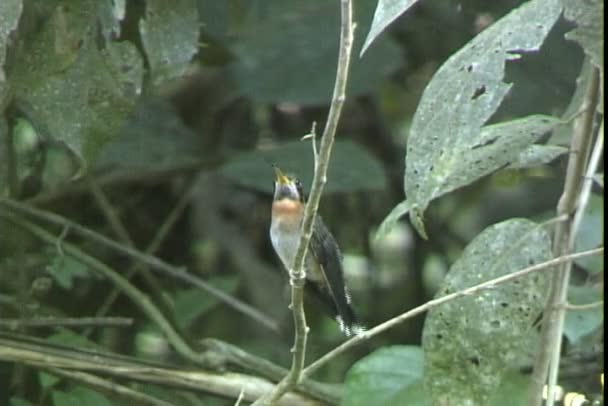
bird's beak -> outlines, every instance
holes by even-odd
[[[280,185],[286,185],[290,183],[290,179],[276,166],[274,166],[276,177],[276,182]]]

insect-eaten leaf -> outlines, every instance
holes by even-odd
[[[544,1],[532,0],[507,15],[479,34],[463,48],[449,58],[436,73],[426,88],[413,119],[408,140],[404,189],[411,208],[410,215],[413,224],[421,235],[425,235],[423,222],[424,212],[432,200],[517,161],[520,154],[543,134],[557,124],[557,120],[546,116],[532,116],[482,128],[496,111],[512,85],[504,82],[506,62],[519,59],[522,53],[538,50],[561,13],[561,3],[557,0]]]
[[[425,386],[434,403],[485,405],[508,371],[521,363],[537,344],[537,332],[533,326],[543,308],[548,278],[544,273],[536,272],[508,283],[448,302],[433,309],[428,314],[423,331],[423,345],[425,356]],[[487,228],[466,247],[462,255],[451,267],[436,297],[447,295],[551,259],[551,241],[546,231],[535,223],[525,219],[512,219]]]

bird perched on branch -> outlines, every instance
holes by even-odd
[[[337,321],[341,330],[348,336],[359,334],[364,330],[358,323],[351,305],[351,300],[345,285],[341,253],[335,240],[324,224],[321,218],[317,214],[305,262],[306,284],[328,308]],[[276,178],[274,184],[274,193],[270,231],[271,243],[287,271],[294,265],[294,260],[300,239],[304,214],[305,200],[301,183],[295,178],[286,175],[275,165]]]

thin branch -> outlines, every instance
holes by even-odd
[[[603,155],[604,129],[604,120],[602,120],[596,141],[593,149],[581,191],[575,215],[572,224],[572,228],[571,239],[574,240],[579,229],[590,197],[594,179],[599,167],[599,163]]]
[[[24,327],[31,328],[60,327],[83,327],[87,326],[108,327],[127,327],[133,324],[133,318],[115,317],[93,317],[71,318],[50,318],[24,319],[0,319],[0,328],[4,328],[10,330],[16,330]]]
[[[63,248],[66,254],[72,257],[79,262],[89,267],[102,275],[121,288],[126,295],[154,322],[165,335],[167,339],[179,354],[194,363],[200,365],[207,365],[211,363],[206,357],[194,351],[176,331],[165,317],[146,295],[129,283],[126,279],[113,269],[103,263],[83,252],[77,247],[68,243],[63,243]],[[52,235],[43,229],[25,220],[16,218],[15,216],[7,216],[6,219],[32,234],[47,243],[53,245],[56,241],[56,237]]]
[[[141,392],[136,391],[128,387],[96,376],[88,373],[73,371],[69,371],[57,368],[42,368],[49,373],[64,378],[75,381],[107,395],[111,398],[131,404],[147,406],[171,406],[174,404],[153,397]]]
[[[78,350],[30,339],[11,339],[0,336],[0,361],[12,362],[39,368],[57,368],[101,374],[118,378],[161,385],[174,388],[213,394],[236,399],[244,388],[244,401],[252,401],[272,389],[273,384],[267,380],[249,375],[229,372],[217,373],[200,370],[180,369],[153,362],[89,350]],[[318,406],[325,404],[295,392],[291,392],[278,402],[280,406]]]
[[[272,381],[280,381],[288,372],[288,370],[269,361],[249,353],[231,344],[212,338],[208,338],[201,341],[205,348],[214,354],[221,357],[224,363],[237,366],[246,371],[251,372],[268,379]],[[322,383],[308,379],[302,378],[297,387],[298,390],[329,404],[339,404],[341,395],[341,387],[331,384]]]
[[[553,243],[554,256],[558,257],[566,255],[572,252],[574,239],[572,225],[573,216],[580,194],[593,136],[593,125],[598,98],[599,84],[599,75],[597,69],[592,68],[591,76],[582,108],[583,112],[574,122],[570,152],[563,192],[557,207],[557,214],[570,216],[568,220],[558,224],[555,231]],[[549,293],[543,316],[541,335],[541,339],[535,362],[529,390],[529,406],[539,406],[542,402],[542,391],[549,374],[547,406],[554,406],[554,391],[558,370],[563,331],[565,316],[565,309],[561,305],[566,303],[571,267],[571,262],[565,262],[552,277]]]
[[[102,213],[106,221],[116,236],[128,247],[133,249],[137,248],[127,229],[117,214],[106,194],[95,178],[88,176],[87,179],[90,192],[95,202]],[[171,303],[163,293],[160,282],[146,267],[139,267],[138,270],[154,296],[160,301],[162,310],[166,311],[171,308]]]
[[[302,233],[292,268],[289,270],[291,290],[291,308],[293,315],[295,327],[295,334],[291,369],[287,375],[275,388],[272,393],[256,401],[253,405],[266,404],[273,404],[288,391],[299,383],[304,365],[308,330],[303,305],[303,295],[305,280],[305,261],[321,196],[327,180],[327,171],[338,124],[345,98],[349,67],[353,41],[354,29],[352,18],[352,0],[341,0],[341,17],[339,51],[336,76],[331,105],[323,135],[314,172],[314,176],[310,194],[305,210],[302,226]]]
[[[154,255],[161,245],[189,203],[192,192],[197,182],[193,179],[190,184],[165,219],[157,231],[153,238],[144,251],[145,255]],[[106,314],[109,310],[121,291],[118,287],[114,287],[97,311],[95,316],[100,317]],[[125,276],[128,281],[136,274],[142,265],[136,262],[127,270]],[[89,329],[82,333],[86,336],[91,335],[92,329]]]
[[[566,310],[571,311],[582,311],[591,310],[604,305],[604,300],[600,300],[595,302],[584,304],[576,304],[566,303],[564,307],[565,307]]]
[[[63,227],[68,226],[74,232],[97,243],[104,245],[123,255],[134,259],[154,269],[186,282],[205,291],[212,296],[236,310],[255,320],[266,327],[274,331],[278,331],[277,323],[256,309],[237,299],[181,268],[172,266],[156,257],[144,254],[140,251],[127,247],[77,223],[71,221],[57,214],[35,208],[14,200],[0,197],[0,205],[13,211],[31,216],[43,221]]]
[[[410,310],[350,339],[321,357],[306,368],[303,372],[303,378],[307,378],[318,369],[339,355],[353,347],[383,332],[392,328],[405,321],[429,310],[445,303],[465,296],[469,296],[477,294],[483,290],[493,288],[500,285],[526,276],[532,273],[551,268],[558,265],[578,259],[594,255],[598,255],[604,252],[604,247],[564,256],[531,266],[526,268],[482,283],[429,301],[420,306]]]

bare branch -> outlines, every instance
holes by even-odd
[[[64,378],[75,381],[102,393],[106,394],[110,397],[133,404],[148,406],[171,406],[171,403],[153,397],[141,392],[136,391],[128,387],[96,376],[88,373],[73,371],[69,371],[57,368],[44,368],[45,372]]]
[[[38,209],[12,199],[0,198],[0,204],[12,211],[31,216],[43,221],[63,227],[69,227],[74,232],[97,243],[104,245],[123,255],[127,256],[147,265],[151,268],[186,282],[203,290],[212,296],[236,310],[250,317],[271,330],[278,331],[278,324],[274,321],[256,309],[224,292],[185,270],[171,265],[154,256],[147,255],[135,249],[122,245],[90,229],[54,213]]]
[[[133,318],[115,317],[93,317],[71,318],[50,318],[24,319],[0,319],[0,328],[4,328],[10,330],[16,330],[25,327],[31,328],[52,327],[82,327],[86,326],[109,327],[125,327],[133,325]]]
[[[300,380],[305,361],[305,355],[308,330],[303,305],[303,293],[305,281],[305,261],[319,204],[327,178],[327,171],[338,124],[344,102],[353,41],[354,29],[352,18],[352,0],[341,0],[341,17],[340,40],[336,77],[330,109],[315,164],[314,176],[310,194],[305,210],[302,226],[302,234],[295,257],[293,267],[289,270],[291,289],[291,309],[293,314],[295,326],[295,334],[292,363],[291,369],[287,375],[275,388],[273,392],[255,402],[254,405],[267,404],[273,404],[285,393],[297,385]]]
[[[466,296],[475,295],[483,290],[493,288],[502,284],[524,277],[531,273],[548,269],[567,262],[586,257],[603,253],[604,247],[596,249],[563,256],[499,277],[460,291],[431,300],[421,305],[387,321],[359,335],[353,337],[339,346],[327,353],[307,367],[303,372],[303,378],[307,378],[318,369],[339,355],[353,347],[387,330],[392,328],[405,321],[429,310],[445,303]]]
[[[583,113],[574,121],[567,172],[563,192],[557,207],[557,215],[568,215],[569,219],[558,224],[556,228],[553,243],[554,256],[558,257],[566,255],[573,251],[575,231],[573,227],[573,218],[580,195],[593,137],[593,125],[599,93],[599,74],[596,68],[592,68],[591,79],[588,86],[583,107]],[[542,390],[549,375],[547,406],[554,406],[554,392],[558,371],[565,315],[565,310],[562,305],[566,303],[571,267],[571,263],[566,261],[552,277],[551,284],[542,322],[541,340],[535,362],[529,390],[529,406],[539,406],[542,401]]]
[[[273,384],[267,380],[245,374],[225,372],[217,373],[201,370],[181,369],[147,361],[143,361],[132,358],[96,352],[75,350],[48,344],[34,345],[27,340],[8,339],[0,336],[0,361],[13,362],[38,368],[61,368],[64,373],[68,371],[81,371],[90,375],[94,373],[129,380],[161,385],[168,387],[212,394],[237,399],[242,390],[244,399],[248,402],[252,401],[273,388]],[[289,392],[277,403],[282,406],[319,406],[323,403],[298,393]],[[73,372],[69,378],[76,379]]]

